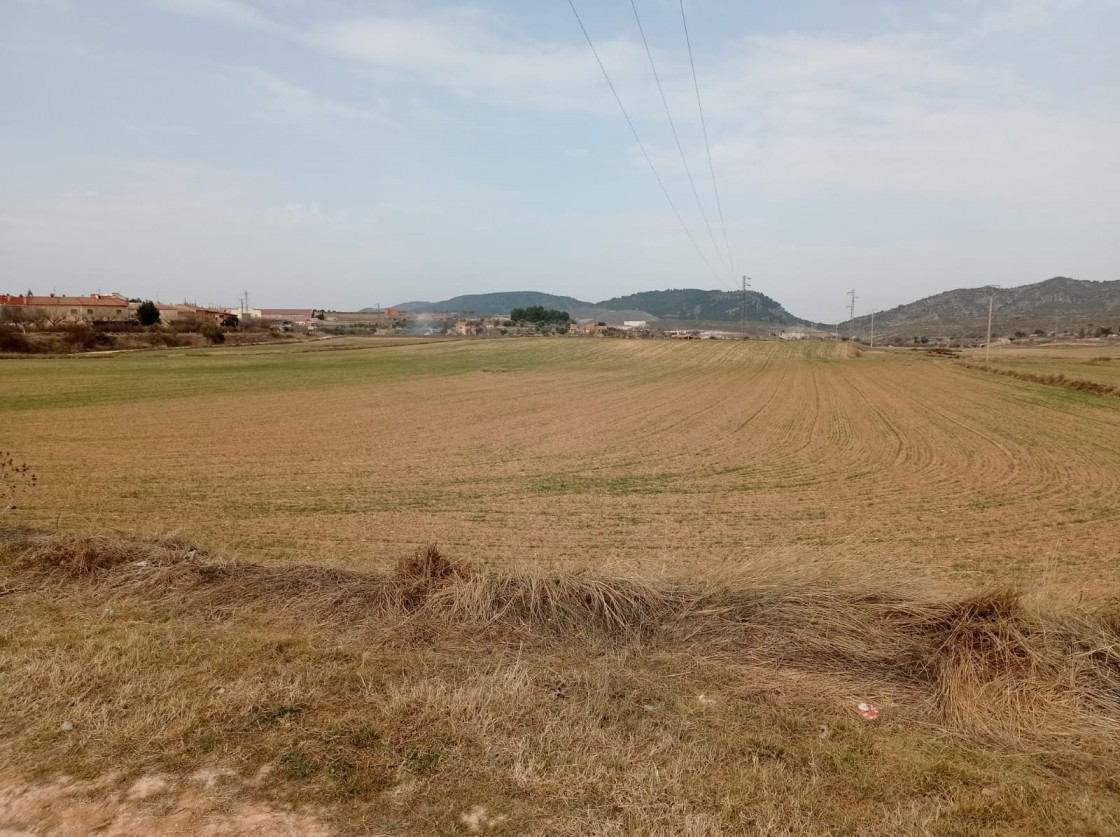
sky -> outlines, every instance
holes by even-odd
[[[1095,280],[1120,279],[1120,0],[933,0],[929,2],[684,0],[695,81],[678,0],[573,0],[641,143],[632,133],[566,0],[0,0],[0,293],[122,292],[129,296],[232,306],[247,292],[252,306],[352,309],[494,291],[537,290],[593,301],[640,291],[684,287],[736,289],[743,277],[798,316],[829,322],[847,318],[848,290],[857,291],[856,315],[958,287],[1027,284],[1058,275]],[[678,150],[644,45],[643,30],[681,144]]]

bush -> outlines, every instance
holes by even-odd
[[[148,300],[139,304],[136,313],[136,318],[141,325],[149,326],[159,323],[160,319],[160,311],[153,301]]]
[[[101,334],[89,324],[84,322],[68,324],[59,329],[64,344],[76,351],[92,349],[100,343],[108,343],[108,336]]]
[[[205,337],[213,344],[220,344],[225,342],[225,333],[215,323],[209,322],[203,322],[198,329],[198,333]]]
[[[34,347],[30,339],[18,327],[5,323],[0,323],[0,352],[11,352],[28,353],[34,351]]]
[[[158,331],[153,334],[153,345],[161,343],[165,346],[173,348],[182,347],[187,347],[192,345],[191,333],[177,333],[170,331]]]

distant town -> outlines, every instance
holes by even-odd
[[[1120,282],[1096,282],[1056,277],[1038,283],[1005,289],[989,287],[953,290],[884,311],[858,314],[852,304],[848,321],[829,325],[797,318],[774,300],[754,291],[734,292],[691,289],[652,291],[593,303],[536,292],[476,294],[433,303],[411,303],[349,311],[251,306],[246,294],[234,308],[165,302],[113,293],[67,294],[0,294],[0,353],[63,352],[197,346],[219,343],[242,344],[332,336],[489,337],[561,336],[698,340],[743,339],[852,341],[864,345],[961,349],[986,345],[1079,340],[1116,341],[1120,326]]]
[[[314,332],[364,334],[408,334],[424,336],[519,336],[545,334],[566,334],[588,336],[665,336],[683,339],[742,339],[744,331],[723,329],[666,329],[664,323],[629,319],[614,321],[570,318],[566,312],[536,307],[512,310],[508,314],[480,316],[457,312],[406,312],[396,307],[374,308],[351,312],[311,308],[285,308],[253,307],[243,302],[239,307],[211,307],[188,303],[169,303],[129,298],[117,293],[76,296],[54,294],[0,295],[0,323],[49,327],[85,324],[92,327],[132,324],[186,328],[206,324],[228,330],[269,328],[285,332]],[[825,338],[830,335],[824,330],[798,328],[774,332],[766,336],[788,339]],[[145,310],[153,311],[148,320]]]

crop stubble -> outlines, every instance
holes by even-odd
[[[1043,387],[960,368],[953,361],[819,344],[584,340],[495,341],[315,354],[284,371],[285,350],[269,357],[269,386],[231,393],[216,372],[207,393],[22,410],[8,410],[0,440],[38,470],[41,487],[12,519],[36,525],[146,535],[170,532],[244,556],[377,566],[433,540],[457,557],[501,565],[522,562],[572,567],[621,564],[678,573],[693,565],[778,549],[798,561],[824,560],[838,552],[1003,580],[1023,580],[1043,573],[1078,590],[1115,570],[1120,516],[1120,406],[1113,398],[1048,398]],[[188,361],[130,357],[135,382],[166,394],[170,363],[215,364],[224,357],[217,351]],[[38,386],[48,390],[59,361],[39,361]],[[94,377],[118,359],[88,362]],[[237,367],[238,380],[252,380],[251,368]]]

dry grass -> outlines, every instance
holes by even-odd
[[[967,368],[994,373],[1022,381],[1058,387],[1105,396],[1120,397],[1120,387],[1086,379],[1069,377],[1063,372],[1042,374],[1014,369],[1001,368],[988,364],[962,363]],[[1085,362],[1092,365],[1099,365],[1102,361],[1098,358]]]
[[[468,833],[473,827],[508,834],[971,833],[1024,833],[1059,824],[1065,833],[1109,834],[1120,824],[1115,771],[1120,732],[1120,621],[1116,609],[1040,608],[1016,592],[954,593],[905,582],[905,567],[854,576],[848,560],[811,571],[766,559],[684,580],[501,570],[453,561],[430,546],[381,575],[318,566],[264,565],[221,559],[183,544],[54,537],[7,545],[3,550],[6,647],[0,728],[8,745],[8,766],[24,781],[67,774],[91,783],[110,766],[118,775],[89,796],[126,795],[146,775],[185,783],[200,770],[221,770],[241,798],[291,806],[346,833]],[[862,721],[853,710],[859,699],[884,709],[878,722]],[[74,733],[58,732],[61,717],[75,721]],[[1071,781],[1082,786],[1075,801],[1064,790]]]
[[[1120,343],[1110,341],[1094,341],[1088,344],[1070,343],[1043,344],[1026,346],[1016,345],[994,347],[987,359],[983,350],[970,350],[964,353],[971,362],[991,365],[1003,370],[1016,371],[1043,377],[1061,375],[1068,379],[1083,380],[1112,387],[1120,387]]]
[[[29,547],[15,557],[16,584],[53,585],[89,578],[101,596],[134,598],[166,608],[203,613],[255,607],[283,607],[316,621],[353,625],[375,620],[405,620],[452,630],[488,628],[579,641],[589,632],[604,639],[657,640],[701,653],[720,649],[749,662],[888,683],[920,695],[950,727],[1016,736],[1076,730],[1082,724],[1106,723],[1113,732],[1120,715],[1120,608],[1040,613],[1025,608],[1017,591],[997,590],[959,599],[923,596],[865,572],[845,585],[836,579],[801,581],[777,564],[745,562],[733,572],[691,573],[686,582],[600,575],[502,571],[451,561],[430,545],[401,561],[393,574],[378,575],[307,565],[265,565],[218,560],[192,547],[164,542],[147,544],[98,538],[62,537]]]

